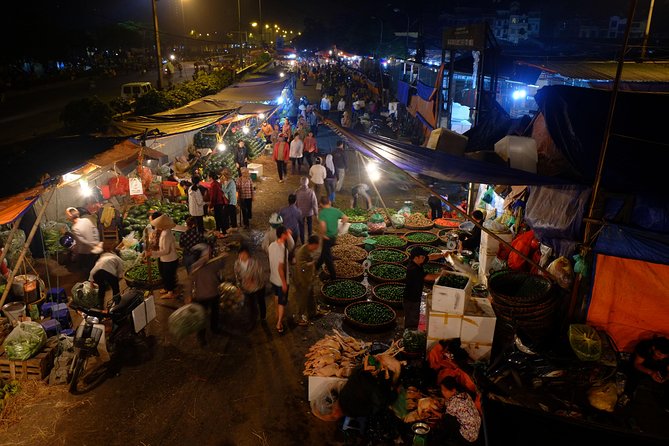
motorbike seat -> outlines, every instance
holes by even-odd
[[[141,292],[136,290],[129,290],[118,296],[115,296],[115,303],[109,311],[110,313],[115,314],[119,314],[131,311],[140,304],[143,300]]]

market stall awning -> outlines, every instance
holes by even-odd
[[[44,190],[44,186],[38,186],[18,194],[0,200],[0,225],[9,224],[25,213],[35,202],[40,196]]]
[[[363,154],[372,158],[388,162],[400,169],[414,176],[419,175],[425,175],[440,180],[462,183],[472,182],[505,185],[536,185],[540,184],[555,185],[569,183],[561,178],[542,176],[496,164],[452,155],[446,153],[404,143],[399,141],[342,128],[330,120],[325,120],[326,124]]]
[[[114,121],[110,126],[105,133],[106,136],[135,137],[142,135],[145,130],[156,130],[164,136],[183,133],[204,128],[236,113],[236,109],[228,109],[202,113],[173,115],[175,114],[154,115],[130,118],[120,121]]]
[[[226,101],[240,103],[276,103],[287,83],[287,79],[282,78],[277,81],[273,76],[265,79],[259,78],[232,85],[226,88],[214,95],[206,97],[207,100]]]

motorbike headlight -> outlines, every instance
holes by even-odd
[[[86,320],[87,323],[93,324],[97,324],[99,323],[99,319],[98,318],[93,316],[87,315],[85,320]]]

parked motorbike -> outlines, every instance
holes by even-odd
[[[136,347],[148,350],[145,329],[146,325],[155,317],[155,308],[152,297],[145,300],[145,292],[130,287],[120,294],[113,296],[106,311],[85,307],[70,301],[69,307],[83,315],[83,319],[75,334],[74,342],[75,354],[68,373],[69,391],[74,394],[80,394],[91,390],[103,382],[112,370],[108,365],[115,365],[119,359],[119,352],[126,347]],[[101,363],[94,366],[88,362],[93,358],[98,358]],[[111,323],[111,329],[109,332],[104,322]]]

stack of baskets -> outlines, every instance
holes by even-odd
[[[526,335],[534,341],[540,341],[550,334],[556,320],[556,312],[559,306],[559,298],[552,292],[552,282],[545,277],[534,274],[506,270],[498,272],[489,278],[488,289],[492,297],[492,305],[498,319],[496,335],[507,338],[512,337],[515,331]]]

